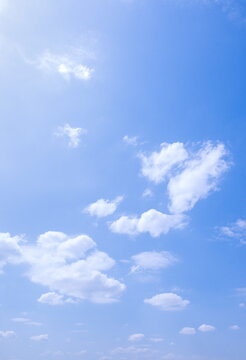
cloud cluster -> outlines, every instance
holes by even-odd
[[[144,302],[153,306],[159,307],[161,310],[166,311],[179,311],[184,309],[188,306],[190,302],[189,300],[185,300],[180,296],[176,294],[172,293],[162,293],[156,295],[151,298],[145,299]]]
[[[112,215],[116,210],[119,205],[123,200],[123,196],[119,196],[114,199],[115,200],[109,201],[111,200],[100,199],[95,202],[88,205],[84,210],[84,212],[90,214],[91,216],[104,217],[109,216],[107,215]]]
[[[237,240],[242,244],[246,244],[246,220],[242,219],[238,219],[237,221],[229,225],[220,227],[219,230],[220,236],[227,239]]]
[[[154,209],[150,209],[139,216],[141,217],[135,217],[123,216],[118,219],[110,224],[110,230],[115,233],[125,234],[130,235],[137,235],[141,233],[149,233],[153,237],[157,237],[162,234],[166,234],[172,229],[179,229],[184,227],[186,223],[186,216],[179,214],[165,214]]]
[[[141,164],[141,174],[155,183],[160,183],[167,180],[167,191],[169,199],[169,209],[171,213],[182,213],[191,210],[199,200],[205,198],[213,191],[217,189],[218,182],[221,176],[229,167],[229,163],[225,158],[227,154],[224,144],[220,143],[214,144],[207,142],[200,146],[198,151],[187,150],[183,143],[162,144],[159,152],[153,152],[148,155],[140,154]]]
[[[0,234],[0,249],[6,242],[6,237],[11,250],[14,248],[16,258],[15,263],[25,263],[29,266],[26,274],[31,281],[51,289],[51,293],[43,294],[39,299],[40,302],[54,304],[76,301],[85,299],[95,303],[110,303],[116,301],[125,288],[125,285],[115,279],[109,277],[104,273],[114,267],[115,261],[104,252],[98,250],[95,242],[88,235],[80,235],[72,237],[60,232],[55,232],[49,231],[39,236],[35,245],[23,244],[19,244],[19,237],[12,237],[8,234]],[[6,258],[3,262],[9,261],[9,251],[6,251]]]

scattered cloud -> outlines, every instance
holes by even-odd
[[[20,318],[16,318],[10,319],[14,322],[20,323],[24,323],[25,325],[36,326],[41,326],[42,324],[43,323],[33,321],[27,318],[19,317]]]
[[[138,138],[137,136],[131,137],[130,137],[127,135],[126,134],[123,138],[123,140],[127,145],[136,146],[138,145]]]
[[[184,309],[188,306],[190,302],[189,300],[185,300],[181,297],[176,294],[172,293],[162,293],[157,295],[156,295],[151,298],[147,299],[144,300],[144,302],[153,306],[159,307],[161,310],[168,311],[179,311]]]
[[[8,330],[6,331],[0,331],[0,338],[9,338],[15,336],[15,332],[13,331]]]
[[[98,250],[95,242],[88,235],[69,236],[61,232],[55,232],[49,231],[39,236],[36,244],[19,244],[19,237],[11,237],[8,233],[8,238],[11,238],[16,245],[15,251],[18,253],[18,262],[16,258],[16,263],[25,263],[29,265],[26,275],[31,281],[37,284],[48,287],[51,291],[65,297],[64,302],[71,302],[70,298],[77,301],[85,299],[95,303],[108,303],[115,302],[125,289],[125,285],[115,279],[109,277],[104,273],[114,267],[115,261],[104,252]],[[48,294],[41,296],[40,301],[47,301],[56,296]],[[6,242],[6,236],[0,235],[0,249]],[[6,252],[6,256],[8,260],[9,252]]]
[[[242,244],[246,244],[246,220],[242,219],[238,219],[237,221],[229,225],[225,226],[219,227],[219,233],[221,237],[228,239],[237,240]]]
[[[146,188],[143,193],[142,196],[144,198],[153,197],[153,193],[151,189],[147,188]]]
[[[240,327],[237,325],[234,325],[230,326],[230,329],[234,331],[236,331],[240,330]]]
[[[50,292],[42,294],[38,300],[38,302],[51,305],[62,305],[66,303],[76,303],[76,301],[75,300],[70,298],[66,298],[62,295],[58,294],[54,292]]]
[[[133,334],[129,336],[128,340],[132,342],[140,341],[144,339],[145,337],[145,335],[141,333],[135,333],[137,334]]]
[[[195,155],[194,157],[186,162],[184,170],[179,173],[175,176],[171,178],[168,184],[168,193],[170,201],[169,210],[173,213],[181,213],[192,209],[199,200],[205,198],[213,191],[217,190],[218,182],[222,174],[229,168],[229,164],[224,158],[227,153],[225,146],[221,143],[214,145],[211,143],[205,143]]]
[[[136,235],[147,232],[153,237],[157,237],[162,234],[166,234],[172,229],[179,229],[184,227],[186,223],[186,218],[183,214],[178,214],[170,215],[162,213],[154,209],[150,209],[142,214],[139,218],[135,217],[122,216],[117,220],[110,224],[110,229],[112,232],[131,235]]]
[[[133,256],[132,257],[134,264],[131,268],[131,272],[133,273],[137,271],[146,270],[157,270],[165,268],[170,266],[174,264],[179,260],[169,252],[165,251],[158,252],[156,251],[150,251],[148,252],[143,252]]]
[[[16,236],[12,237],[9,233],[0,233],[0,273],[1,273],[4,266],[9,263],[10,264],[14,264],[19,262],[20,258],[20,245],[24,237],[20,236]]]
[[[196,333],[196,329],[191,327],[185,327],[181,329],[179,333],[183,335],[195,335]]]
[[[40,341],[44,341],[48,340],[48,334],[43,334],[39,335],[32,336],[29,338],[33,341],[39,342]]]
[[[80,139],[81,135],[86,134],[87,134],[87,130],[82,128],[74,128],[69,125],[70,124],[66,124],[63,126],[58,128],[55,134],[57,136],[67,136],[69,139],[69,147],[75,148],[79,146],[80,142]]]
[[[85,57],[81,49],[77,49],[69,54],[55,54],[47,50],[38,56],[38,58],[34,61],[27,60],[25,61],[35,66],[40,70],[46,73],[52,74],[56,74],[61,75],[64,79],[69,80],[73,78],[83,81],[90,80],[94,72],[93,68],[83,63],[84,59],[83,58]]]
[[[150,352],[150,349],[147,347],[140,347],[131,346],[127,347],[118,347],[110,352],[113,354],[141,354]]]
[[[236,296],[245,297],[246,297],[246,288],[239,288],[235,289]]]
[[[150,180],[157,184],[163,182],[166,178],[169,173],[173,168],[173,167],[178,165],[187,159],[188,154],[184,147],[182,143],[177,142],[172,144],[165,143],[161,144],[161,150],[158,152],[152,152],[149,156],[139,152],[139,156],[142,165],[141,170],[142,175],[146,177]]]
[[[115,200],[109,201],[111,200],[100,199],[93,203],[92,203],[85,208],[84,211],[86,213],[90,214],[91,216],[104,217],[109,216],[107,215],[112,215],[116,210],[119,205],[123,200],[123,196],[119,196],[114,199]]]
[[[159,343],[164,341],[164,339],[159,337],[154,337],[150,338],[150,341],[155,343]]]
[[[198,330],[202,332],[212,332],[216,330],[216,328],[214,326],[205,324],[201,324],[203,325],[199,326]]]

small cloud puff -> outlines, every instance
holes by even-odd
[[[137,334],[133,334],[129,336],[128,340],[132,342],[134,342],[139,341],[144,339],[145,335],[141,333],[135,333]]]
[[[147,299],[144,300],[144,302],[153,306],[159,307],[161,310],[166,311],[179,311],[184,309],[189,305],[190,301],[182,299],[183,298],[178,295],[173,293],[163,293],[156,295],[151,298]]]
[[[69,140],[69,147],[75,148],[79,146],[80,142],[80,136],[87,133],[87,130],[82,128],[74,128],[69,125],[70,124],[65,124],[64,126],[60,127],[58,127],[57,132],[54,134],[57,136],[67,136]]]
[[[83,212],[87,213],[92,216],[103,217],[107,217],[105,216],[111,215],[115,212],[120,203],[122,202],[124,197],[123,196],[119,196],[114,199],[115,200],[109,201],[111,200],[100,199],[93,203],[92,203],[85,208]]]

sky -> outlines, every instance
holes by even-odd
[[[246,211],[245,204],[246,62],[246,3],[242,0],[41,0],[0,0],[0,200],[0,351],[2,360],[245,360],[246,314]]]

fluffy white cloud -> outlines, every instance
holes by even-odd
[[[21,253],[20,249],[20,245],[22,241],[22,237],[20,236],[16,236],[12,237],[9,233],[0,233],[0,273],[2,272],[2,268],[8,263],[18,263],[20,260]]]
[[[67,136],[69,139],[69,146],[73,148],[75,148],[79,146],[80,140],[81,135],[87,133],[87,130],[82,128],[74,128],[69,125],[70,124],[65,124],[64,126],[60,127],[58,127],[57,132],[54,134],[57,136]]]
[[[155,251],[150,251],[148,252],[143,252],[133,256],[132,257],[134,264],[131,269],[131,272],[135,272],[141,270],[157,270],[168,267],[172,265],[177,262],[177,258],[173,256],[170,252],[164,251],[159,252]]]
[[[226,238],[229,239],[233,239],[237,240],[242,244],[246,244],[246,220],[242,219],[238,219],[237,221],[227,226],[220,227],[219,230],[221,236]]]
[[[103,217],[105,217],[114,213],[116,210],[118,206],[122,201],[123,200],[123,196],[118,196],[113,200],[111,201],[103,199],[100,199],[93,203],[92,203],[85,208],[84,211],[92,216]]]
[[[218,181],[222,174],[228,169],[229,165],[224,158],[227,153],[224,145],[222,144],[213,145],[210,143],[206,143],[201,148],[191,159],[186,162],[184,170],[171,178],[168,184],[168,192],[170,201],[169,210],[173,213],[181,213],[192,209],[198,200],[205,198],[213,191],[217,190]]]
[[[203,325],[199,326],[198,330],[202,332],[212,332],[216,330],[216,328],[214,326],[205,324],[201,324]]]
[[[130,137],[127,135],[123,137],[123,141],[127,144],[129,145],[136,146],[138,145],[138,137],[134,136],[135,137]]]
[[[40,341],[48,340],[48,334],[42,334],[40,335],[32,336],[29,338],[33,341],[39,342]]]
[[[144,302],[153,306],[159,307],[161,309],[165,311],[177,311],[182,310],[187,307],[187,306],[190,302],[187,300],[181,299],[183,298],[178,295],[173,293],[163,293],[156,295],[151,298],[147,299],[144,300]]]
[[[17,261],[29,264],[29,269],[26,274],[32,282],[48,287],[52,293],[44,294],[40,297],[39,301],[48,303],[61,301],[66,302],[76,301],[86,299],[95,303],[110,303],[116,301],[125,288],[125,285],[115,279],[108,277],[104,272],[110,270],[116,262],[105,253],[97,250],[96,244],[88,235],[80,235],[72,237],[60,232],[53,232],[49,231],[39,236],[36,244],[29,245],[24,243],[18,248],[20,259]],[[5,237],[0,235],[0,243]],[[5,252],[8,259],[9,252]],[[53,294],[57,293],[58,297]]]
[[[138,154],[141,160],[142,166],[141,171],[142,175],[146,177],[150,180],[156,183],[161,183],[166,177],[173,168],[173,167],[178,165],[188,158],[188,154],[184,147],[185,146],[181,143],[180,142],[170,144],[166,143],[161,144],[161,150],[158,152],[154,152],[147,156],[142,153]]]
[[[145,335],[141,333],[135,333],[137,334],[133,334],[129,336],[128,340],[132,342],[139,341],[144,339]]]
[[[13,331],[8,330],[6,331],[0,331],[0,338],[9,338],[15,336],[15,332]]]
[[[181,329],[179,333],[183,335],[192,335],[196,334],[196,329],[191,327],[185,327]]]
[[[183,214],[178,214],[170,215],[162,213],[154,209],[150,209],[142,214],[139,218],[135,217],[122,216],[117,220],[110,224],[110,228],[112,232],[131,235],[137,235],[141,233],[149,232],[152,237],[157,237],[162,234],[166,234],[172,229],[176,229],[183,228],[186,223],[186,218]]]
[[[36,61],[27,61],[34,65],[39,69],[45,72],[50,73],[55,73],[59,74],[64,78],[68,80],[72,77],[84,81],[89,80],[92,76],[94,69],[82,63],[81,62],[81,56],[74,55],[75,53],[67,55],[60,55],[54,54],[49,51],[46,51],[38,57]],[[76,53],[79,53],[78,49]]]

